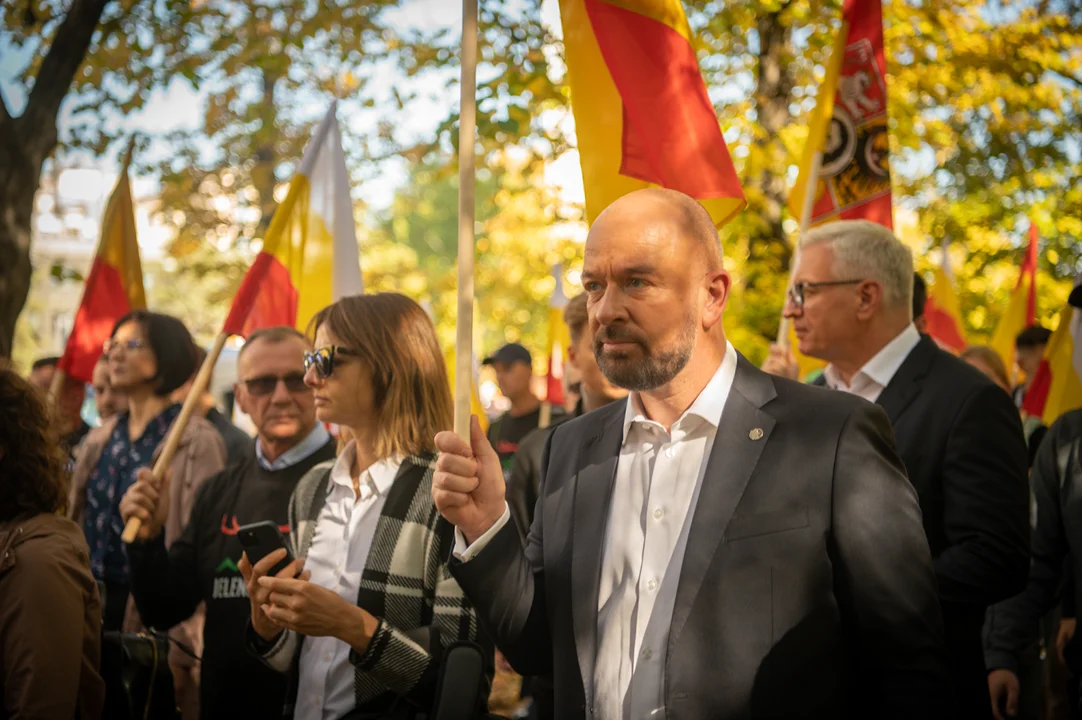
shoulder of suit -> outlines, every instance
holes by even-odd
[[[1082,408],[1069,411],[1060,416],[1048,429],[1044,442],[1048,442],[1050,438],[1058,445],[1069,443],[1078,440],[1082,440]]]
[[[927,366],[927,371],[917,379],[925,392],[937,408],[952,408],[959,413],[971,398],[980,395],[985,408],[989,402],[993,406],[1002,400],[1003,410],[1008,406],[1014,406],[1014,402],[1009,392],[1005,391],[983,373],[968,363],[949,352],[935,346]]]
[[[868,403],[859,397],[850,393],[836,391],[826,386],[815,385],[777,376],[771,376],[778,397],[765,407],[769,408],[773,403],[781,403],[785,404],[794,402],[804,404],[817,409],[849,409]]]

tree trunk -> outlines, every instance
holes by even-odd
[[[256,237],[264,239],[277,204],[274,198],[274,191],[276,184],[275,170],[277,163],[277,154],[273,148],[277,130],[277,115],[275,101],[275,89],[280,76],[272,70],[263,69],[263,97],[260,104],[259,113],[261,120],[261,127],[257,134],[257,145],[254,155],[256,163],[252,170],[252,182],[259,195],[261,216],[256,232]]]
[[[16,321],[25,304],[29,289],[32,269],[30,260],[31,224],[34,197],[40,181],[43,163],[53,152],[58,141],[57,117],[61,104],[86,56],[94,33],[109,0],[74,0],[59,27],[37,74],[23,114],[14,119],[0,96],[0,364],[5,364],[11,355]]]
[[[757,83],[755,97],[759,122],[765,133],[757,142],[766,161],[757,181],[763,197],[761,233],[749,241],[749,259],[760,271],[787,275],[792,251],[786,239],[782,223],[787,194],[785,174],[778,170],[787,166],[787,155],[779,140],[779,133],[792,119],[789,108],[792,98],[792,81],[787,68],[792,53],[790,46],[790,28],[782,23],[781,16],[784,9],[760,16],[757,25],[759,44]]]
[[[30,163],[23,153],[12,153],[7,146],[0,149],[0,366],[11,356],[16,321],[26,301],[30,286],[32,269],[30,259],[31,220],[35,191],[39,182],[41,165]]]

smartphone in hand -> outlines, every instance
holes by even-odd
[[[268,572],[268,576],[274,576],[294,559],[287,539],[281,532],[276,524],[270,521],[263,521],[245,525],[238,528],[237,535],[250,562],[253,566],[262,559],[276,550],[286,548],[286,557]]]

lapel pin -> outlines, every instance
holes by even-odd
[[[757,427],[752,429],[749,433],[749,438],[754,441],[761,440],[764,436],[764,431],[760,428]]]

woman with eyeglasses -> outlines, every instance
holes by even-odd
[[[250,646],[268,665],[292,677],[285,715],[301,720],[348,718],[411,718],[431,711],[443,649],[459,641],[479,641],[476,614],[445,566],[453,541],[453,528],[441,520],[431,498],[435,433],[452,425],[452,405],[445,366],[432,323],[418,304],[398,293],[383,293],[345,298],[317,314],[310,325],[316,349],[306,356],[306,381],[313,390],[318,420],[344,426],[351,438],[336,460],[316,467],[299,482],[290,503],[290,540],[296,559],[273,577],[269,571],[287,555],[278,550],[251,566],[245,557],[239,565],[247,583],[251,614],[248,634]]]
[[[128,407],[89,433],[73,471],[68,515],[83,528],[90,550],[90,567],[95,578],[103,587],[103,625],[106,630],[138,631],[142,625],[130,599],[129,571],[121,537],[124,528],[119,503],[142,469],[146,474],[160,452],[181,407],[170,400],[170,394],[184,383],[195,370],[196,350],[192,337],[182,322],[171,316],[139,310],[119,319],[105,345],[111,385],[128,396]],[[167,474],[171,506],[164,533],[167,546],[181,534],[201,484],[224,467],[226,455],[224,444],[216,429],[204,419],[191,418]],[[195,681],[194,660],[173,647],[170,654],[179,700],[191,715]],[[169,633],[189,647],[198,647],[202,631],[202,617],[198,613]]]

